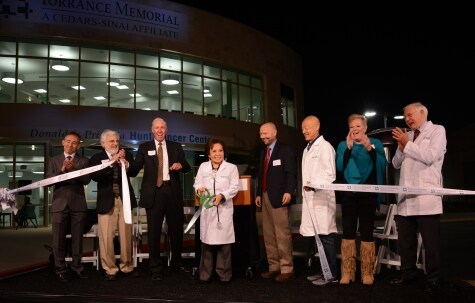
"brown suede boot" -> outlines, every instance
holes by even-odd
[[[361,241],[360,251],[361,265],[361,280],[364,285],[372,285],[374,281],[375,254],[375,245],[374,241],[372,242],[367,242]]]
[[[339,282],[341,284],[348,284],[351,282],[355,282],[356,260],[356,248],[354,239],[349,240],[347,239],[342,239],[341,246],[341,278]]]

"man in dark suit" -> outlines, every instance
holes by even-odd
[[[148,230],[148,238],[150,265],[150,270],[153,280],[163,280],[164,266],[160,256],[160,243],[163,221],[166,217],[170,239],[171,253],[170,267],[175,270],[188,271],[183,265],[181,259],[183,240],[183,226],[184,222],[183,203],[180,174],[189,172],[191,168],[185,157],[181,144],[166,140],[167,128],[166,121],[160,118],[156,118],[152,122],[151,130],[154,140],[140,144],[136,157],[129,167],[129,176],[136,176],[142,168],[144,168],[139,205],[146,209]]]
[[[286,282],[295,278],[292,255],[292,236],[289,223],[289,205],[295,201],[296,188],[297,184],[297,159],[294,150],[288,145],[277,140],[277,131],[276,127],[273,123],[269,122],[260,126],[260,138],[267,147],[261,151],[258,179],[258,185],[256,195],[255,202],[258,207],[262,207],[262,216],[263,234],[269,270],[261,274],[261,277],[268,279],[272,278],[279,282]]]
[[[59,182],[54,185],[54,189],[52,201],[52,215],[53,251],[55,267],[55,271],[59,280],[65,282],[70,281],[70,273],[65,260],[67,248],[66,236],[70,228],[71,236],[71,248],[72,262],[70,266],[73,274],[82,279],[89,278],[84,272],[84,268],[81,262],[83,248],[82,244],[87,207],[84,186],[90,182],[90,176],[87,174],[75,178]],[[64,152],[49,159],[46,177],[48,178],[53,177],[76,170],[84,169],[88,167],[88,158],[78,155],[77,151],[80,147],[81,136],[75,132],[69,132],[62,140]]]
[[[105,281],[115,281],[116,275],[119,271],[130,277],[138,277],[137,272],[134,272],[134,267],[132,257],[132,244],[133,240],[132,236],[132,224],[126,224],[124,220],[123,194],[121,168],[121,160],[123,160],[127,170],[129,163],[133,161],[133,155],[123,149],[119,150],[120,140],[119,132],[107,129],[102,132],[100,142],[104,150],[92,156],[90,160],[90,166],[94,166],[112,160],[116,161],[114,165],[95,172],[91,174],[91,179],[97,182],[97,203],[96,210],[98,214],[98,225],[99,245],[101,260],[101,265],[105,272]],[[114,246],[114,240],[116,236],[116,232],[118,232],[120,244],[120,262],[117,267]],[[128,178],[130,202],[131,208],[137,207],[137,203],[134,192],[129,179]]]

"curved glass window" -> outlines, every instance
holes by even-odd
[[[110,49],[103,46],[82,45],[71,43],[23,40],[15,42],[6,38],[0,41],[0,103],[27,103],[124,108],[148,110],[161,110],[234,119],[258,124],[263,122],[263,82],[261,77],[189,56],[166,52],[135,51],[127,49]]]

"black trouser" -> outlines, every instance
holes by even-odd
[[[162,225],[164,220],[166,220],[168,229],[168,233],[170,240],[171,257],[170,266],[176,266],[181,263],[181,256],[183,240],[183,225],[184,221],[183,206],[183,201],[176,198],[172,187],[168,185],[164,185],[156,189],[155,194],[155,200],[152,207],[146,209],[147,217],[149,254],[150,262],[149,264],[151,273],[162,273],[164,266],[160,256],[160,245],[162,233]]]
[[[341,195],[342,220],[343,236],[344,239],[356,239],[356,235],[358,230],[362,241],[369,242],[373,241],[375,215],[377,204],[377,194],[371,193],[364,193],[346,192]]]
[[[395,220],[397,225],[398,237],[398,249],[401,260],[401,272],[405,278],[412,278],[416,276],[417,272],[417,258],[418,232],[420,232],[424,246],[425,254],[424,259],[427,281],[436,282],[440,279],[440,266],[441,262],[440,249],[440,215],[408,216],[404,216],[396,215]]]

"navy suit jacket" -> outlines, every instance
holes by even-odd
[[[143,167],[144,171],[140,195],[140,206],[146,208],[151,208],[154,202],[156,183],[158,176],[158,159],[156,153],[156,148],[155,141],[154,140],[141,143],[140,145],[134,161],[130,163],[128,172],[131,177],[136,176]],[[191,168],[189,164],[186,160],[184,152],[181,144],[171,141],[166,140],[166,145],[169,164],[170,167],[173,163],[179,162],[183,168],[179,171],[170,171],[170,185],[177,201],[182,200],[182,191],[180,187],[180,173],[185,173],[189,172]]]
[[[274,208],[282,207],[282,200],[284,192],[292,195],[292,201],[289,205],[296,202],[297,172],[297,158],[294,149],[290,146],[277,140],[271,155],[268,166],[267,175],[267,192],[271,203]],[[262,196],[262,183],[264,164],[267,147],[260,152],[260,162],[258,178],[257,196]]]
[[[114,206],[115,201],[113,191],[113,167],[108,167],[101,170],[91,173],[91,179],[97,182],[97,204],[96,209],[97,213],[102,214],[109,212]],[[110,160],[105,150],[92,156],[89,161],[90,166],[101,165],[103,160]],[[134,192],[132,185],[131,187],[130,179],[128,179],[130,195],[131,208],[137,207],[137,201]],[[129,163],[133,162],[133,157],[132,153],[126,151],[126,159]],[[122,197],[122,177],[119,169],[119,184],[121,195]]]

